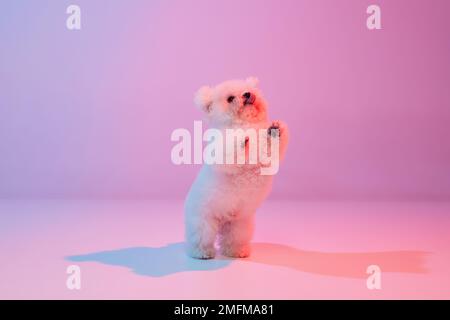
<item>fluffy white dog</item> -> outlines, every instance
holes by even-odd
[[[185,218],[187,249],[190,256],[201,259],[209,259],[215,256],[215,243],[217,237],[221,253],[226,256],[243,258],[250,255],[250,243],[253,233],[255,212],[270,191],[272,183],[272,175],[261,174],[261,168],[268,165],[259,161],[251,164],[248,159],[249,151],[249,137],[245,137],[244,143],[236,142],[237,148],[243,148],[246,155],[246,164],[204,164],[189,192],[185,204]],[[199,89],[195,97],[195,103],[205,114],[209,127],[223,131],[227,129],[247,129],[252,128],[265,133],[263,138],[268,142],[262,152],[267,152],[275,138],[279,146],[279,160],[283,157],[287,146],[288,138],[287,127],[280,121],[269,122],[267,118],[267,105],[258,88],[256,78],[249,78],[245,80],[227,81],[213,88],[205,86]]]

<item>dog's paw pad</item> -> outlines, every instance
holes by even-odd
[[[267,131],[268,135],[272,136],[273,137],[277,137],[281,135],[281,130],[279,122],[275,121],[274,121],[268,129]]]

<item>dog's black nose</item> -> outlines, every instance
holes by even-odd
[[[251,93],[249,92],[245,92],[243,95],[243,96],[245,99],[249,99],[251,95]]]

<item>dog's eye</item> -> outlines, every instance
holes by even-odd
[[[230,96],[227,98],[227,102],[230,103],[232,103],[234,101],[235,97],[236,96]]]

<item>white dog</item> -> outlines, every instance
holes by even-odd
[[[249,163],[248,158],[249,138],[245,137],[244,143],[236,143],[244,150],[246,157],[246,164],[204,164],[190,190],[185,203],[185,214],[186,236],[188,254],[194,258],[205,259],[215,258],[215,242],[217,236],[222,255],[232,257],[247,257],[250,253],[250,243],[253,233],[255,212],[270,191],[272,182],[272,175],[262,175],[260,169],[266,165],[259,162]],[[195,103],[205,114],[210,128],[215,128],[221,130],[241,128],[246,130],[250,128],[258,130],[264,129],[266,141],[271,139],[277,139],[279,147],[279,160],[283,157],[287,146],[288,138],[287,127],[279,121],[268,122],[267,117],[267,105],[257,87],[257,78],[249,78],[244,81],[240,80],[227,81],[213,88],[205,86],[199,89],[195,97]]]

